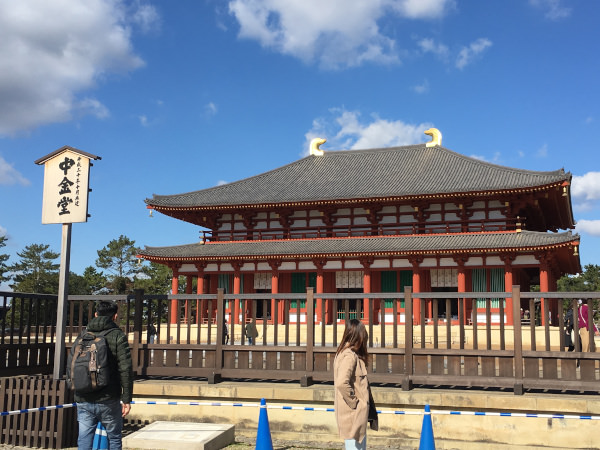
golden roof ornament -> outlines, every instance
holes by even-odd
[[[310,145],[310,155],[321,156],[324,154],[324,151],[320,149],[320,145],[321,145],[326,142],[326,139],[322,138],[315,138],[311,140]]]
[[[430,128],[423,133],[432,137],[431,141],[426,143],[426,147],[428,147],[441,146],[442,134],[438,129],[434,128]]]

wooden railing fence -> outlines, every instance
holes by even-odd
[[[224,294],[221,289],[218,294],[143,295],[141,291],[129,296],[70,296],[65,347],[69,347],[93,316],[94,302],[101,298],[115,299],[120,303],[119,324],[129,334],[135,371],[138,376],[178,376],[203,377],[214,383],[224,378],[249,379],[296,380],[305,385],[315,382],[332,380],[333,357],[344,330],[345,320],[360,314],[368,328],[371,381],[395,384],[409,390],[413,385],[471,387],[511,389],[518,394],[528,389],[596,391],[600,377],[600,352],[581,352],[577,327],[574,332],[576,349],[572,353],[565,350],[563,327],[563,300],[570,300],[570,306],[577,318],[577,298],[590,301],[589,320],[597,306],[600,293],[520,292],[518,285],[510,292],[479,292],[463,293],[433,292],[413,293],[408,289],[402,293],[336,293],[314,294],[310,288],[306,294]],[[0,324],[0,376],[52,373],[55,321],[55,297],[29,294],[0,293]],[[254,345],[249,346],[244,325],[254,318],[260,335]],[[531,311],[539,310],[538,320],[519,321],[522,304]],[[504,298],[512,298],[514,325],[507,324]],[[472,308],[480,308],[472,324],[463,314]],[[153,341],[148,332],[148,323],[155,323],[158,334]],[[226,344],[222,336],[225,323],[231,339]],[[552,322],[539,317],[549,317],[552,309],[559,312]],[[417,302],[420,306],[420,318],[412,317]]]
[[[76,408],[70,407],[4,416],[0,416],[0,443],[13,446],[58,449],[77,446],[77,431]],[[73,402],[73,393],[67,388],[64,380],[54,380],[49,376],[26,376],[16,377],[0,378],[0,411],[12,411],[58,405],[69,404]]]

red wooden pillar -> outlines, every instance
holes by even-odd
[[[204,300],[198,300],[196,303],[197,308],[196,309],[196,323],[201,324],[203,319],[205,315],[205,309]],[[200,295],[204,294],[204,279],[202,274],[198,274],[197,279],[197,287],[196,294]]]
[[[204,277],[204,271],[206,267],[207,263],[196,263],[195,265],[198,271],[197,276],[197,294],[200,295],[204,294],[206,292],[205,288]],[[196,319],[196,323],[201,324],[203,320],[206,316],[207,302],[206,300],[198,300],[197,303]]]
[[[365,269],[363,273],[363,292],[367,294],[371,293],[371,269]],[[370,311],[370,298],[364,298],[363,303],[363,315],[365,323],[369,323]],[[375,324],[375,317],[374,322]]]
[[[279,294],[279,273],[278,269],[281,264],[281,261],[270,261],[269,264],[272,270],[271,275],[271,294]],[[281,300],[271,299],[271,316],[274,324],[276,320],[278,324],[283,323],[284,312],[281,306]],[[277,317],[275,317],[275,306],[277,302]]]
[[[363,292],[368,294],[372,292],[371,285],[371,270],[370,268],[374,260],[372,257],[367,257],[365,258],[360,258],[360,261],[364,269],[363,274]],[[365,323],[369,323],[370,313],[370,307],[371,301],[367,298],[363,298],[363,316]],[[377,318],[373,316],[373,323],[377,323]]]
[[[171,302],[171,307],[170,324],[177,324],[178,314],[178,300],[174,299]],[[173,295],[176,295],[178,292],[178,273],[174,271],[172,279],[172,288],[171,290]]]
[[[457,287],[459,293],[466,293],[466,272],[464,264],[459,264],[457,274]],[[465,319],[465,323],[467,320],[467,308],[466,299],[463,299],[463,316]]]
[[[234,270],[233,289],[233,294],[241,294],[241,263],[233,263]],[[241,312],[240,303],[240,299],[236,298],[234,301],[234,316],[233,320],[235,324],[240,324],[240,310]]]
[[[504,282],[505,288],[503,289],[507,292],[512,292],[513,278],[513,272],[512,263],[515,259],[515,255],[501,255],[501,258],[504,262]],[[513,308],[513,303],[512,296],[506,298],[506,305],[504,310],[506,315],[506,325],[514,325],[515,320],[520,320],[520,316],[518,319],[514,317]]]
[[[413,267],[413,272],[412,289],[413,293],[417,293],[421,292],[421,272],[420,263],[422,263],[423,259],[422,257],[410,257],[409,260]],[[413,301],[413,325],[420,325],[421,307],[421,299],[416,299],[416,301]]]
[[[316,286],[316,294],[322,294],[324,291],[324,278],[323,269],[326,261],[313,261],[317,269]],[[316,305],[316,320],[315,323],[323,323],[322,310],[322,305],[323,299],[318,297]],[[309,320],[315,320],[314,318],[307,318],[307,322]]]
[[[549,271],[548,256],[544,255],[539,258],[540,262],[540,293],[549,292]],[[544,313],[545,309],[546,299],[541,297],[540,309],[541,321],[541,325],[544,326],[547,322],[548,318]]]
[[[285,314],[284,305],[284,301],[277,299],[272,299],[272,313],[273,321],[277,320],[277,324],[284,324],[284,312]],[[278,294],[280,289],[279,284],[279,274],[280,273],[276,272],[272,274],[272,294]],[[274,317],[274,312],[275,303],[277,306],[277,317]]]

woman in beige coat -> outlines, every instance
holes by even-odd
[[[346,449],[366,449],[366,434],[369,417],[370,407],[375,420],[371,427],[376,430],[376,412],[373,404],[367,377],[367,370],[368,358],[367,347],[368,335],[364,324],[353,318],[346,327],[334,361],[334,382],[335,392],[334,405],[340,438],[344,439]]]

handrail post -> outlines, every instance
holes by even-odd
[[[413,309],[412,286],[405,286],[404,290],[405,310],[405,370],[402,382],[402,390],[412,390],[413,359]]]
[[[140,364],[140,360],[145,362],[143,358],[140,358],[139,352],[140,350],[140,345],[142,341],[142,330],[143,326],[142,322],[143,312],[143,303],[144,289],[134,289],[134,325],[133,329],[134,333],[133,344],[132,361],[135,372],[139,375],[143,369]]]
[[[220,382],[221,378],[221,371],[223,367],[223,332],[225,317],[224,292],[224,288],[217,288],[217,300],[216,322],[217,333],[215,341],[216,341],[215,369],[212,374],[208,379],[209,384],[215,384]],[[233,319],[232,321],[231,339],[233,344]]]
[[[523,380],[523,365],[522,338],[521,319],[517,320],[514,320],[513,332],[514,362],[514,376],[515,380],[514,385],[514,395],[523,395],[524,391]],[[513,317],[520,318],[520,286],[515,284],[512,289]]]
[[[306,372],[301,378],[300,382],[302,387],[306,387],[312,385],[312,373],[314,370],[314,354],[313,350],[314,346],[314,331],[315,327],[314,308],[314,293],[312,287],[308,287],[306,295],[306,306],[307,310],[306,319],[307,330],[306,341]]]

